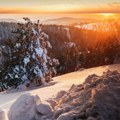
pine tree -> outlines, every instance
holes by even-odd
[[[0,76],[1,82],[1,87],[4,82],[6,89],[13,86],[16,87],[25,82],[26,81],[36,81],[36,83],[43,84],[43,78],[46,78],[52,74],[52,72],[56,72],[55,71],[54,65],[55,67],[58,63],[59,64],[58,60],[49,58],[48,56],[47,49],[51,49],[52,47],[48,40],[49,39],[48,35],[41,30],[41,24],[40,26],[39,21],[36,23],[32,23],[29,18],[24,18],[25,21],[27,21],[23,24],[18,23],[18,25],[17,29],[12,33],[16,34],[17,40],[8,40],[7,43],[6,43],[9,48],[9,52],[8,57],[9,55],[9,61],[7,61],[4,65],[4,67],[0,74],[2,75]]]

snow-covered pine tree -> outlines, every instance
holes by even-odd
[[[1,82],[1,87],[4,82],[4,86],[6,86],[6,88],[13,86],[16,87],[26,81],[36,81],[37,84],[42,84],[46,81],[43,81],[43,78],[46,78],[48,82],[49,81],[48,78],[50,79],[52,77],[50,77],[53,72],[56,74],[55,67],[59,63],[57,59],[53,59],[49,57],[48,56],[47,49],[52,48],[52,47],[49,41],[48,42],[49,37],[46,33],[42,32],[41,27],[40,23],[39,25],[39,21],[36,23],[32,23],[30,19],[28,18],[24,18],[25,22],[26,21],[23,25],[19,23],[16,31],[13,32],[17,35],[17,40],[11,40],[7,41],[7,45],[9,48],[9,54],[8,52],[9,60],[4,65],[4,67],[0,74],[2,75],[0,76]]]

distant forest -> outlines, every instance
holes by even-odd
[[[42,25],[42,30],[46,33],[48,34],[50,43],[54,47],[48,53],[53,57],[57,58],[59,60],[60,64],[57,69],[58,74],[62,74],[70,72],[77,70],[79,70],[82,68],[87,68],[104,65],[111,64],[119,62],[120,56],[120,36],[119,38],[120,30],[120,25],[114,22],[115,30],[105,31],[99,31],[86,29],[82,28],[78,28],[74,26],[46,25]],[[6,55],[8,49],[7,48],[6,41],[9,39],[15,40],[16,38],[17,37],[10,33],[15,29],[17,24],[15,23],[9,23],[1,22],[0,25],[0,63],[2,67],[2,62],[3,62],[7,59],[9,59]]]

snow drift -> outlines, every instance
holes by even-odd
[[[10,120],[22,120],[26,120],[25,113],[28,113],[32,115],[32,118],[27,118],[27,120],[119,120],[120,118],[120,93],[119,95],[120,89],[120,74],[116,71],[106,71],[108,72],[104,72],[102,76],[98,76],[94,74],[88,76],[83,84],[77,85],[72,85],[72,87],[66,92],[67,91],[62,91],[57,94],[55,98],[52,98],[46,101],[51,104],[42,103],[39,99],[40,102],[35,102],[34,100],[35,96],[29,95],[26,99],[26,95],[22,96],[22,107],[20,103],[21,98],[18,98],[17,100],[12,106],[9,112],[9,115]],[[19,119],[15,111],[17,110],[22,119]],[[32,114],[28,111],[33,111]],[[31,102],[31,98],[33,98],[32,100]],[[11,115],[13,118],[10,117]],[[16,106],[18,107],[13,107]]]
[[[110,72],[112,71],[108,71],[104,73],[103,74],[102,76],[98,76],[94,74],[87,77],[85,81],[82,85],[76,85],[78,86],[73,85],[67,93],[62,97],[58,99],[56,99],[57,103],[57,105],[55,108],[55,114],[58,109],[60,110],[60,111],[58,115],[55,117],[59,120],[67,120],[65,117],[68,116],[68,117],[72,115],[72,117],[75,118],[71,120],[77,119],[82,120],[119,120],[120,118],[120,93],[119,95],[120,89],[120,73],[119,73],[116,71]],[[64,115],[65,116],[63,119],[63,113]]]

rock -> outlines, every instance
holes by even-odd
[[[26,84],[22,84],[17,87],[18,91],[22,91],[27,90],[27,87],[28,83]]]
[[[86,119],[86,115],[85,112],[82,112],[76,116],[78,117],[76,118],[81,119]]]
[[[0,108],[0,120],[8,120],[6,119],[6,115],[5,111]]]
[[[90,75],[86,78],[84,83],[91,84],[93,80],[94,81],[98,76],[95,74],[91,74],[93,75]]]
[[[61,91],[59,92],[58,92],[57,96],[56,94],[56,99],[59,99],[66,94],[66,91]]]
[[[48,116],[44,116],[43,114],[43,116],[39,114],[36,114],[35,116],[35,120],[50,120],[50,119],[46,117]]]
[[[47,116],[42,116],[40,120],[52,120],[46,117]]]
[[[85,68],[81,68],[77,71],[81,71],[85,70]]]
[[[54,113],[54,118],[58,118],[60,114],[64,113],[63,112],[63,109],[61,108],[59,108],[55,110]]]
[[[49,103],[50,103],[51,107],[54,109],[57,104],[58,103],[54,100],[51,99],[46,101]]]
[[[38,96],[34,96],[30,94],[25,94],[21,96],[16,100],[16,101],[11,107],[8,114],[9,120],[34,120],[36,109],[35,110],[36,106],[37,105],[41,102],[39,97]]]
[[[75,120],[75,115],[71,112],[67,112],[69,113],[65,113],[59,116],[57,120]]]
[[[65,106],[64,108],[64,112],[68,112],[74,107],[70,106]]]
[[[87,120],[98,120],[92,117],[88,117]]]
[[[102,116],[98,116],[97,119],[98,120],[105,120]]]
[[[42,115],[41,115],[36,112],[35,116],[35,120],[41,120]]]
[[[86,111],[86,115],[88,116],[92,116],[93,115],[93,111],[92,108],[87,108]]]
[[[38,105],[37,105],[36,109],[37,107],[37,112],[43,115],[50,117],[53,115],[53,110],[51,106],[49,104],[45,103],[41,103]]]
[[[75,87],[76,89],[76,85],[74,84],[70,87],[69,92],[73,90]]]
[[[106,71],[102,76],[98,76],[94,74],[93,75],[89,75],[85,81],[82,85],[73,85],[67,93],[63,94],[64,96],[61,98],[62,91],[57,95],[61,97],[55,101],[57,101],[57,105],[55,107],[54,118],[58,120],[70,120],[75,117],[74,116],[78,119],[95,120],[120,120],[120,93],[119,95],[120,87],[120,73],[119,73],[116,71]],[[73,111],[74,109],[74,115],[69,113]],[[66,107],[66,106],[70,106],[74,108],[72,108]]]

